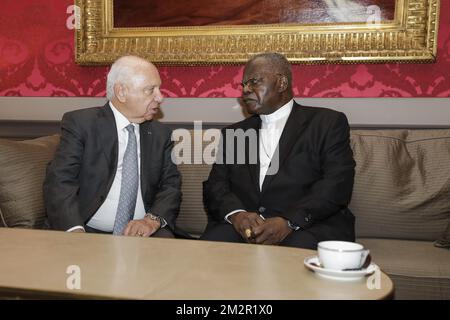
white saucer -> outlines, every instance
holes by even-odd
[[[305,267],[315,272],[318,276],[329,279],[345,281],[352,281],[359,280],[365,277],[365,276],[373,274],[379,267],[376,264],[372,263],[366,268],[361,270],[353,271],[344,271],[338,270],[328,269],[318,266],[320,265],[319,260],[317,255],[305,258],[304,263]]]

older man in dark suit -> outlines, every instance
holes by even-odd
[[[349,126],[345,114],[328,109],[302,106],[293,101],[291,68],[289,62],[278,53],[256,55],[247,64],[244,71],[242,102],[252,116],[223,130],[222,147],[219,152],[219,160],[214,164],[208,180],[204,184],[204,197],[210,220],[201,239],[209,240],[281,245],[316,249],[317,243],[326,240],[341,240],[354,241],[354,216],[347,207],[352,195],[355,164],[349,142]],[[255,132],[256,140],[246,138],[243,144],[235,143],[241,134],[252,136],[251,132]]]
[[[107,80],[107,97],[109,101],[105,106],[79,110],[67,113],[63,116],[61,140],[54,159],[49,166],[44,184],[44,197],[51,228],[73,232],[84,232],[111,233],[116,235],[173,237],[173,233],[181,199],[179,172],[171,160],[172,141],[170,129],[153,119],[158,110],[163,98],[160,89],[161,81],[156,67],[146,60],[132,56],[125,56],[117,60],[110,69]]]

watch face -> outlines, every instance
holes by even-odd
[[[294,224],[289,221],[288,220],[288,225],[291,229],[296,230],[299,228],[298,226]]]
[[[160,217],[152,214],[149,214],[150,219],[157,221],[161,222],[159,223],[162,224],[161,219]]]
[[[164,227],[166,224],[165,220],[159,216],[155,215],[151,213],[148,213],[144,216],[150,218],[152,220],[158,221],[160,225],[160,228]]]

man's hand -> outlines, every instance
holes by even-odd
[[[242,211],[244,212],[239,212],[231,215],[230,220],[233,226],[237,232],[241,235],[243,239],[250,243],[255,243],[254,239],[254,235],[252,230],[257,227],[265,223],[265,222],[260,216],[260,215],[255,212],[248,212]],[[252,232],[248,234],[246,230],[250,230]]]
[[[289,228],[287,220],[281,217],[275,217],[266,219],[264,224],[261,224],[253,229],[254,236],[254,242],[258,244],[278,245],[280,243],[294,230]]]
[[[130,221],[125,229],[123,234],[126,236],[131,236],[148,237],[150,236],[157,231],[160,227],[161,226],[159,221],[157,220],[153,220],[149,218],[145,218],[143,219]]]

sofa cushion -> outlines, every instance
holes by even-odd
[[[0,139],[0,204],[1,216],[0,223],[7,227],[43,228],[46,216],[43,199],[42,185],[45,177],[46,166],[48,162],[52,160],[56,147],[59,142],[59,135],[54,135],[31,140],[19,141]]]
[[[352,199],[350,207],[356,218],[356,231],[357,237],[369,237],[426,240],[434,241],[439,238],[449,222],[450,210],[450,130],[351,130],[351,143],[356,163],[356,173]]]
[[[205,164],[194,164],[188,165],[184,164],[180,164],[178,168],[182,177],[182,192],[183,200],[181,204],[179,215],[176,221],[177,226],[191,235],[198,238],[203,232],[206,227],[207,221],[207,216],[204,207],[202,193],[202,182],[207,179],[212,166]]]
[[[182,200],[179,215],[176,221],[177,227],[185,231],[195,237],[199,237],[203,232],[207,224],[207,216],[203,202],[203,181],[207,180],[212,166],[210,163],[214,162],[216,148],[219,140],[220,130],[216,129],[202,130],[198,131],[183,129],[178,129],[174,131],[173,138],[175,142],[174,153],[182,179]],[[208,151],[209,156],[206,160],[203,153]],[[211,139],[212,135],[218,139]]]
[[[394,240],[388,239],[370,239],[363,238],[356,240],[370,250],[372,261],[376,264],[386,273],[390,276],[394,283],[396,299],[450,299],[450,250],[444,250],[434,247],[431,241]]]

